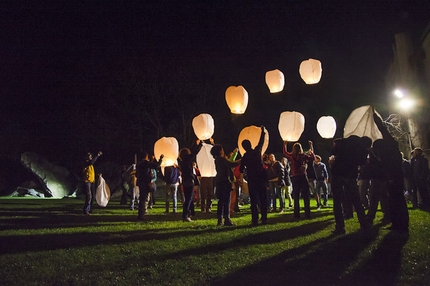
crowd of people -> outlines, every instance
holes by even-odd
[[[370,138],[353,136],[333,140],[332,152],[327,165],[322,162],[321,156],[315,154],[312,141],[308,141],[309,149],[304,151],[302,145],[297,142],[292,145],[292,150],[288,151],[288,141],[284,142],[283,153],[284,157],[278,162],[274,154],[261,154],[266,130],[262,125],[259,143],[253,148],[249,140],[244,140],[241,144],[245,152],[240,159],[237,159],[239,153],[237,148],[227,155],[222,145],[211,142],[213,146],[210,152],[214,160],[216,171],[216,177],[201,177],[196,162],[196,156],[202,148],[203,141],[198,140],[192,148],[182,148],[179,152],[178,163],[173,165],[160,168],[163,158],[162,154],[158,160],[145,152],[141,156],[141,160],[125,169],[123,177],[131,200],[130,209],[138,208],[137,220],[143,220],[145,215],[154,203],[157,175],[165,184],[165,213],[178,212],[178,193],[182,204],[182,221],[191,223],[196,215],[195,207],[200,207],[201,213],[211,213],[214,197],[218,202],[216,215],[218,226],[235,226],[230,215],[235,212],[240,212],[239,206],[249,199],[251,212],[251,226],[266,224],[268,212],[284,213],[288,209],[293,209],[294,219],[299,220],[301,211],[299,200],[303,199],[305,219],[312,218],[310,202],[314,195],[317,210],[328,207],[329,187],[330,182],[335,224],[334,235],[345,234],[345,220],[352,218],[355,211],[362,230],[366,230],[373,224],[379,204],[383,213],[382,224],[392,223],[389,229],[402,233],[408,232],[409,222],[406,200],[411,200],[413,207],[430,209],[430,197],[428,187],[428,163],[421,148],[416,148],[412,151],[410,160],[406,160],[379,117],[373,119],[384,137],[373,142]],[[90,215],[95,178],[93,164],[102,153],[93,158],[89,152],[85,162],[84,174],[86,183],[84,214]]]

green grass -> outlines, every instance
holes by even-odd
[[[132,211],[112,200],[106,208],[95,207],[94,214],[88,217],[81,214],[84,201],[77,199],[17,199],[5,198],[0,200],[0,285],[266,285],[430,285],[430,243],[429,214],[420,210],[410,210],[410,236],[401,235],[387,231],[382,225],[375,225],[369,232],[361,233],[356,218],[346,221],[347,234],[343,236],[332,236],[331,231],[334,227],[332,209],[328,208],[317,211],[313,206],[313,219],[294,221],[292,211],[282,214],[269,213],[269,225],[251,228],[249,206],[242,207],[241,212],[232,217],[237,227],[217,227],[216,214],[201,214],[198,210],[195,223],[182,223],[180,214],[165,214],[161,200],[146,217],[146,221],[136,221],[137,211]],[[381,213],[377,212],[377,220],[381,218]]]

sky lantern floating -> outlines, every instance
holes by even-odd
[[[154,155],[157,160],[159,159],[160,155],[164,155],[161,166],[163,167],[167,166],[171,166],[177,163],[177,159],[179,154],[179,145],[177,140],[173,137],[163,137],[161,138],[155,142],[154,147]]]
[[[200,173],[202,177],[215,177],[217,173],[216,171],[214,158],[210,152],[213,146],[214,145],[203,143],[203,145],[201,149],[197,155],[196,156],[196,162],[198,166]]]
[[[214,121],[211,115],[206,113],[203,113],[193,118],[192,122],[192,126],[195,134],[198,139],[202,140],[206,140],[211,138],[214,132]]]
[[[300,137],[304,130],[305,124],[305,120],[304,116],[300,113],[296,111],[286,111],[281,113],[279,121],[278,128],[281,137],[284,141],[293,142],[298,141]]]
[[[248,93],[243,86],[231,86],[229,87],[228,87],[225,93],[226,101],[231,111],[231,113],[236,114],[243,114],[245,111],[247,107],[248,103]]]
[[[238,145],[239,151],[242,156],[246,153],[242,146],[242,141],[246,139],[250,141],[251,143],[252,149],[256,147],[260,139],[261,133],[261,126],[259,127],[252,125],[247,127],[243,128],[238,137]],[[268,147],[269,143],[269,135],[267,129],[265,129],[265,135],[264,142],[262,148],[262,154],[264,154]]]
[[[382,135],[375,123],[373,117],[374,111],[382,120],[382,117],[375,111],[373,106],[369,105],[365,105],[367,106],[362,106],[353,110],[347,119],[344,129],[344,138],[354,135],[361,137],[366,136],[370,138],[374,141],[378,139],[382,139]]]
[[[331,116],[324,116],[320,117],[317,123],[317,130],[321,137],[327,139],[333,138],[335,134],[336,130],[336,123],[335,119]]]
[[[322,69],[321,62],[318,60],[310,58],[309,60],[302,61],[299,68],[299,72],[302,78],[306,84],[315,84],[319,82],[321,78],[322,74]]]
[[[285,82],[284,74],[280,71],[280,70],[276,69],[275,70],[267,71],[266,73],[265,80],[266,78],[266,83],[271,93],[277,93],[283,90]]]

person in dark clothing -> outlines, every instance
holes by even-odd
[[[163,159],[164,155],[161,155],[159,160],[149,161],[149,155],[147,152],[143,152],[142,155],[143,159],[137,164],[136,169],[137,184],[136,184],[139,188],[139,198],[138,211],[138,215],[137,220],[144,220],[144,215],[147,211],[149,201],[149,195],[150,189],[152,185],[151,183],[152,177],[152,169],[158,170]]]
[[[332,170],[331,177],[331,183],[333,198],[333,207],[335,219],[335,229],[331,232],[336,235],[345,234],[345,226],[343,209],[342,204],[344,203],[345,193],[350,196],[352,205],[354,206],[361,228],[365,230],[369,226],[367,222],[363,206],[361,203],[357,184],[358,166],[365,164],[368,152],[367,150],[371,144],[371,139],[367,137],[360,138],[356,136],[351,136],[343,139],[335,139],[333,144],[332,155],[329,161]]]
[[[315,159],[313,163],[313,167],[315,174],[316,179],[315,192],[319,195],[323,190],[323,199],[324,207],[327,207],[328,199],[328,188],[327,184],[329,179],[329,176],[328,171],[325,164],[321,162],[323,160],[322,159],[319,155],[315,155]],[[321,201],[320,203],[320,208],[321,206]]]
[[[224,150],[222,145],[217,144],[212,147],[211,151],[210,151],[215,160],[215,164],[217,173],[215,178],[218,201],[217,215],[218,221],[218,226],[234,226],[234,225],[230,218],[230,203],[231,193],[233,190],[232,183],[230,179],[232,175],[232,168],[237,166],[240,164],[240,160],[230,161],[225,154]],[[224,222],[222,221],[224,217]]]
[[[193,166],[195,161],[196,156],[201,149],[203,145],[202,144],[203,142],[199,140],[196,140],[197,145],[194,145],[191,150],[187,148],[182,148],[179,152],[179,159],[178,161],[182,179],[182,184],[184,196],[182,219],[185,222],[192,222],[190,215],[194,215],[194,203],[193,201],[194,187],[198,179],[193,170]]]
[[[387,173],[383,164],[380,157],[380,153],[378,148],[370,148],[368,161],[369,173],[371,183],[369,191],[369,207],[367,215],[368,222],[372,224],[375,217],[377,210],[379,202],[381,206],[381,211],[383,212],[384,216],[381,222],[385,224],[389,223],[390,221],[388,198],[388,178]],[[374,142],[374,146],[380,146],[379,141],[383,139],[379,139]]]
[[[261,133],[259,141],[256,147],[253,149],[249,140],[242,140],[242,147],[247,151],[243,154],[240,167],[240,173],[247,177],[250,198],[251,202],[252,226],[258,226],[258,203],[260,205],[262,225],[267,223],[267,194],[268,184],[267,173],[264,167],[262,156],[262,147],[264,142],[265,132],[264,126],[261,126]]]
[[[401,153],[398,148],[398,144],[391,135],[383,124],[381,118],[374,112],[374,119],[375,123],[382,134],[383,138],[384,139],[375,141],[372,149],[377,150],[381,162],[388,176],[388,197],[391,225],[388,229],[401,233],[407,233],[409,224],[409,216],[405,199],[403,193],[403,182],[402,159]]]
[[[294,217],[299,220],[300,216],[300,196],[302,197],[304,202],[305,215],[307,218],[311,218],[310,207],[310,193],[308,179],[306,173],[306,169],[308,168],[307,161],[312,163],[315,158],[313,151],[313,145],[312,141],[308,141],[310,148],[309,153],[304,153],[303,149],[301,144],[297,142],[293,145],[291,153],[287,151],[287,141],[284,141],[283,153],[288,159],[292,164],[292,184],[293,188],[294,210]],[[312,168],[312,165],[309,167]]]
[[[164,175],[162,176],[162,180],[164,180],[166,184],[166,192],[165,209],[165,213],[169,213],[170,198],[172,198],[173,204],[173,212],[176,213],[177,211],[177,193],[180,180],[180,175],[179,170],[177,165],[173,165],[171,166],[166,166],[164,169]]]
[[[93,157],[92,153],[87,153],[86,159],[84,163],[83,170],[83,178],[85,185],[85,202],[83,210],[84,215],[90,215],[91,209],[95,196],[95,170],[93,165],[96,161],[102,154],[100,150],[97,155]]]
[[[412,198],[413,206],[416,207],[418,206],[427,209],[430,207],[430,198],[428,189],[427,184],[427,179],[429,171],[428,161],[423,155],[422,148],[416,147],[413,152],[413,156],[411,160],[411,165],[413,185]],[[421,205],[419,205],[418,198],[418,193],[421,198]]]
[[[279,196],[280,204],[280,213],[283,213],[285,209],[285,195],[282,195],[281,188],[285,185],[284,178],[284,168],[281,162],[277,161],[274,154],[268,154],[268,162],[266,163],[267,167],[268,178],[269,190],[269,209],[276,212],[277,200]]]

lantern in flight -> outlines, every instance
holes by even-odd
[[[243,114],[245,111],[247,107],[248,103],[248,93],[243,86],[232,86],[228,87],[225,93],[226,102],[230,109],[232,114]]]
[[[195,134],[198,139],[202,140],[206,140],[212,137],[212,136],[214,132],[214,121],[211,115],[209,114],[203,113],[193,118],[192,124],[193,128]]]
[[[295,111],[286,111],[281,113],[279,121],[278,128],[281,137],[284,141],[293,142],[298,141],[300,137],[304,130],[305,124],[305,120],[304,116],[300,113]]]
[[[266,78],[266,83],[271,93],[276,93],[282,91],[284,87],[285,82],[284,75],[280,70],[276,69],[275,70],[267,71],[266,73],[265,80]]]
[[[177,163],[177,159],[179,154],[179,145],[177,140],[173,137],[163,137],[154,143],[154,154],[157,161],[160,156],[160,155],[164,155],[164,157],[162,161],[161,166],[171,166]]]
[[[306,84],[315,84],[319,82],[321,78],[322,74],[322,69],[321,62],[318,60],[312,59],[311,59],[303,61],[300,65],[299,70],[299,72],[302,78]]]
[[[328,139],[332,138],[335,134],[336,130],[336,124],[335,119],[331,116],[323,116],[321,117],[320,117],[317,123],[317,130],[321,137],[324,138]]]
[[[214,158],[210,152],[213,146],[214,145],[203,143],[201,144],[203,144],[201,149],[197,155],[196,156],[196,162],[199,169],[199,171],[202,177],[215,177],[217,173],[216,171]]]
[[[243,148],[242,145],[243,140],[249,140],[251,144],[252,148],[255,148],[259,142],[261,134],[261,127],[256,127],[258,126],[250,125],[252,126],[245,127],[240,133],[238,139],[238,146],[240,154],[243,156],[246,152]],[[262,148],[262,155],[266,151],[269,143],[269,135],[267,129],[265,129],[265,133],[264,142]]]

